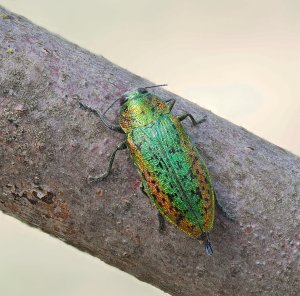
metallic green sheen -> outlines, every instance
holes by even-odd
[[[168,195],[174,197],[173,201],[174,207],[178,209],[190,223],[196,226],[202,227],[203,223],[203,208],[202,201],[196,193],[198,186],[199,186],[197,181],[190,172],[191,165],[187,151],[181,145],[179,134],[171,118],[172,115],[163,114],[150,124],[135,129],[130,133],[133,141],[139,149],[143,158],[148,165],[148,170],[155,176],[162,190]]]
[[[191,142],[179,119],[171,114],[168,105],[161,99],[147,92],[143,93],[137,90],[126,94],[120,111],[120,125],[127,135],[127,145],[134,163],[137,167],[146,193],[161,213],[171,222],[175,224],[182,230],[192,236],[197,237],[210,231],[213,225],[214,217],[214,191],[208,171],[196,147]]]

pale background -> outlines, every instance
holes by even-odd
[[[2,0],[0,3],[9,9],[93,52],[102,55],[121,66],[156,83],[168,83],[168,89],[205,107],[237,124],[242,126],[278,145],[300,155],[300,90],[299,86],[300,58],[300,1],[278,0],[263,1],[223,0],[214,1],[188,0],[109,0],[105,1],[97,0]],[[126,295],[167,295],[157,289],[140,282],[134,278],[111,267],[90,256],[0,213],[0,293],[4,296],[28,295],[33,296]]]

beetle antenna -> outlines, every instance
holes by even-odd
[[[144,86],[145,89],[158,87],[165,86],[167,86],[167,84],[162,84],[160,85],[156,85],[145,87]]]

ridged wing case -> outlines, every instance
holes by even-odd
[[[214,220],[214,206],[215,198],[213,189],[208,171],[200,154],[195,146],[191,142],[185,130],[178,119],[170,113],[161,115],[155,120],[144,126],[140,126],[130,131],[127,136],[128,147],[133,161],[137,167],[146,193],[158,209],[169,221],[178,226],[181,230],[194,237],[199,237],[203,232],[208,232],[212,229]]]

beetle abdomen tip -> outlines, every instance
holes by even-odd
[[[205,250],[207,255],[211,256],[213,253],[213,249],[211,244],[209,240],[208,239],[205,243]]]

